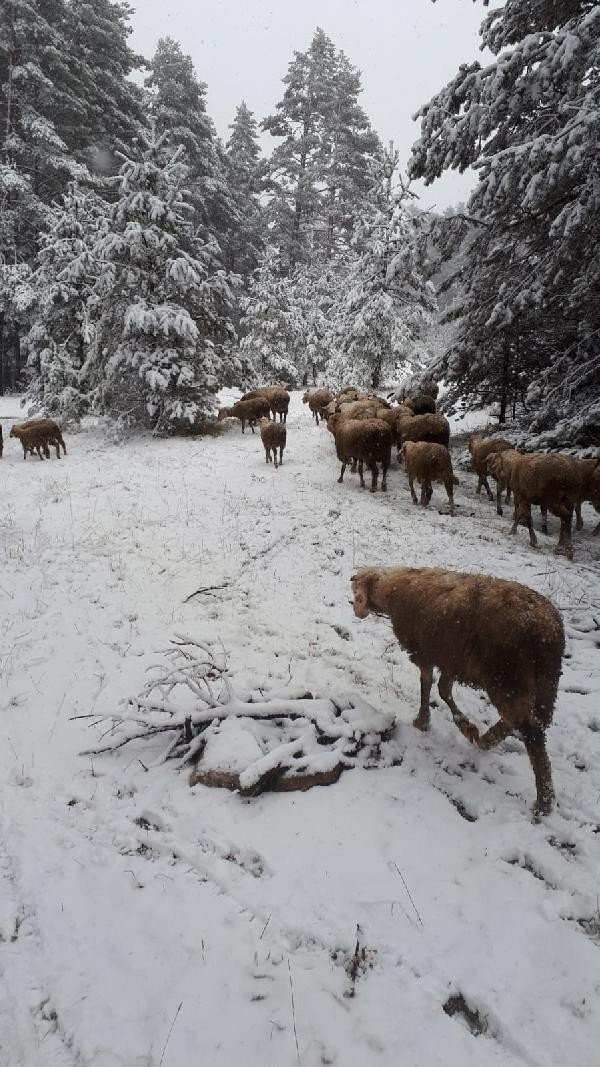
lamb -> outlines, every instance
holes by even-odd
[[[401,415],[398,419],[398,430],[401,444],[407,441],[424,441],[449,446],[450,434],[449,423],[445,417],[435,414],[427,414],[411,416]]]
[[[561,528],[556,552],[563,552],[569,559],[573,558],[571,534],[573,513],[583,491],[595,507],[600,507],[600,462],[592,460],[585,469],[578,466],[585,461],[578,461],[569,456],[554,454],[517,454],[516,458],[507,460],[511,452],[503,452],[494,457],[494,468],[499,474],[500,478],[509,484],[514,494],[514,512],[511,534],[515,534],[520,522],[528,527],[531,547],[537,547],[537,540],[533,527],[531,509],[532,503],[541,506],[545,526],[545,516],[548,510],[560,518]]]
[[[397,639],[421,673],[421,702],[414,726],[426,732],[430,725],[430,695],[434,668],[441,670],[437,689],[463,736],[483,749],[488,750],[515,731],[521,734],[533,769],[537,790],[536,813],[549,814],[554,797],[550,762],[545,747],[545,732],[552,720],[565,644],[562,618],[548,599],[519,583],[483,575],[465,574],[437,568],[365,568],[352,577],[354,615],[363,620],[372,612],[388,615]],[[461,713],[452,696],[453,682],[484,690],[499,714],[499,720],[483,734]]]
[[[324,388],[305,392],[303,399],[303,403],[308,403],[310,409],[317,425],[319,424],[319,416],[325,418],[324,412],[326,407],[334,398],[332,391]]]
[[[418,503],[414,488],[415,479],[421,484],[421,505],[427,506],[432,496],[432,482],[440,482],[445,486],[449,502],[449,515],[454,516],[453,486],[458,483],[458,479],[454,476],[450,454],[447,448],[443,445],[423,442],[406,442],[402,447],[402,451],[412,499],[414,504]]]
[[[387,471],[390,465],[392,439],[391,430],[385,422],[377,419],[354,420],[335,413],[328,421],[328,426],[334,435],[337,455],[342,466],[338,482],[342,483],[345,470],[348,463],[357,461],[361,487],[365,487],[363,472],[364,463],[370,469],[372,476],[371,492],[376,492],[378,477],[378,462],[382,467],[381,491],[386,491],[386,483]]]
[[[268,418],[262,417],[259,422],[261,438],[265,449],[267,463],[271,462],[271,451],[273,456],[274,468],[278,468],[277,450],[279,447],[279,465],[283,464],[283,452],[286,446],[286,441],[287,433],[285,425],[281,423],[271,422]]]
[[[50,456],[49,445],[55,447],[57,458],[60,458],[60,447],[61,445],[66,456],[66,446],[60,428],[54,420],[46,419],[32,420],[22,424],[13,424],[9,436],[20,440],[23,448],[23,458],[26,459],[28,453],[32,455],[36,451],[40,459],[43,460],[42,451],[48,460]]]
[[[493,453],[513,450],[514,446],[506,440],[501,438],[483,438],[477,435],[469,434],[468,439],[468,448],[470,453],[472,468],[478,476],[478,483],[476,492],[479,496],[483,485],[490,500],[494,499],[487,479],[488,469],[488,457]],[[496,495],[497,513],[503,515],[501,503],[502,488],[498,482]]]
[[[269,401],[264,397],[257,397],[253,399],[236,401],[232,406],[220,409],[218,413],[218,421],[231,417],[237,418],[241,421],[242,433],[245,433],[245,424],[249,423],[253,434],[256,422],[262,417],[269,418],[270,408]]]

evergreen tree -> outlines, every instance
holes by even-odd
[[[253,376],[259,383],[282,381],[294,388],[301,383],[305,370],[298,366],[297,356],[301,346],[302,332],[301,313],[296,301],[293,280],[282,271],[281,255],[277,249],[269,247],[260,266],[256,271],[249,294],[241,300],[243,314],[241,328],[244,335],[240,344],[240,354],[253,369]]]
[[[343,294],[335,312],[336,352],[327,369],[328,378],[335,382],[350,382],[377,389],[386,377],[397,378],[412,370],[422,361],[423,351],[419,347],[430,324],[436,304],[433,286],[425,281],[420,268],[418,245],[419,216],[406,210],[407,190],[401,185],[398,190],[392,190],[392,175],[397,162],[397,156],[387,159],[374,192],[373,205],[356,227],[354,238],[355,254],[342,290]]]
[[[193,426],[216,407],[216,392],[227,373],[228,349],[234,335],[228,315],[230,293],[223,270],[218,270],[219,248],[213,241],[203,242],[195,235],[190,220],[189,194],[186,188],[187,168],[181,161],[183,147],[166,156],[164,138],[151,137],[138,160],[125,159],[120,171],[118,200],[111,207],[107,230],[92,249],[105,267],[94,292],[101,306],[97,328],[82,373],[97,407],[127,419],[130,423],[150,425],[159,433]]]
[[[184,159],[189,171],[190,201],[194,209],[196,226],[200,226],[204,237],[215,235],[219,241],[232,229],[236,212],[227,180],[224,151],[218,140],[214,126],[206,110],[206,84],[198,79],[191,58],[184,54],[179,43],[168,37],[159,40],[156,53],[150,64],[150,73],[145,83],[149,91],[149,108],[157,133],[165,135],[167,144],[174,148],[181,144],[185,150]]]
[[[357,207],[366,191],[369,159],[378,151],[378,141],[357,101],[361,90],[359,75],[321,29],[317,29],[307,53],[296,52],[284,80],[286,87],[282,100],[276,105],[276,113],[263,121],[263,128],[281,140],[272,153],[269,165],[267,187],[271,197],[270,211],[274,232],[290,268],[312,256],[327,258],[333,254],[338,237],[350,236]]]
[[[130,21],[134,9],[127,3],[116,0],[69,0],[66,13],[65,35],[69,46],[68,62],[72,92],[69,100],[75,100],[75,107],[63,108],[57,118],[60,131],[72,151],[96,173],[104,175],[114,172],[114,151],[128,151],[146,121],[142,90],[130,80],[131,73],[146,62],[129,48],[128,39],[132,32]]]
[[[465,297],[460,312],[458,338],[447,364],[458,391],[498,399],[504,416],[511,399],[530,385],[536,389],[536,427],[553,422],[559,407],[593,413],[600,386],[600,305],[595,294],[600,290],[600,167],[598,108],[600,85],[600,7],[589,0],[511,0],[485,17],[481,30],[482,43],[496,56],[484,69],[477,63],[462,66],[454,79],[421,112],[421,137],[414,149],[410,173],[431,182],[448,168],[478,167],[479,182],[468,203],[468,213],[476,222],[476,236],[469,247]]]
[[[79,419],[86,409],[87,399],[80,378],[88,347],[93,337],[95,312],[93,294],[103,266],[93,250],[106,227],[108,206],[97,194],[72,186],[64,197],[62,205],[53,209],[50,224],[41,236],[36,268],[29,281],[35,293],[35,309],[31,327],[25,341],[28,358],[27,368],[30,381],[27,397],[33,408],[59,417],[64,421]]]
[[[231,134],[226,146],[229,185],[236,210],[236,220],[226,242],[227,266],[246,279],[256,269],[264,247],[262,233],[264,226],[263,213],[259,198],[262,172],[256,120],[243,100],[236,110],[234,121],[230,126]]]

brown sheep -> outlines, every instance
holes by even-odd
[[[434,668],[441,670],[437,689],[462,734],[483,749],[489,749],[515,731],[521,734],[534,772],[537,794],[536,813],[549,814],[554,797],[550,763],[545,746],[545,732],[552,719],[564,649],[564,632],[560,615],[550,601],[522,584],[489,576],[426,568],[375,568],[362,570],[351,578],[355,615],[362,620],[372,612],[389,616],[396,637],[421,673],[421,702],[414,725],[425,732],[430,726],[430,695]],[[499,720],[480,737],[476,726],[461,713],[452,696],[453,682],[484,690],[499,714]]]
[[[414,504],[418,503],[414,488],[414,480],[418,481],[421,486],[421,505],[427,506],[432,496],[432,482],[439,482],[445,486],[449,502],[449,515],[454,516],[454,509],[453,486],[458,483],[458,479],[454,476],[450,454],[444,445],[422,442],[406,442],[402,447],[402,451],[412,499]]]
[[[231,406],[220,409],[218,413],[218,421],[232,417],[239,419],[242,427],[242,433],[245,433],[245,423],[249,424],[253,434],[255,425],[259,418],[264,417],[269,418],[270,408],[269,401],[263,397],[257,397],[253,399],[238,401]]]
[[[419,392],[408,396],[404,402],[412,411],[415,415],[432,414],[436,414],[436,402],[432,395],[423,392]]]
[[[411,416],[401,415],[398,419],[398,429],[401,444],[407,441],[425,441],[443,445],[449,448],[450,432],[449,423],[445,417],[435,414],[426,414]]]
[[[390,465],[392,437],[390,429],[386,423],[377,419],[355,420],[345,418],[339,414],[333,414],[328,421],[328,426],[334,435],[337,455],[342,467],[338,482],[342,483],[345,470],[348,463],[357,461],[361,487],[365,487],[363,472],[364,463],[370,469],[372,476],[371,493],[377,490],[378,471],[377,463],[382,464],[382,491],[386,491],[387,471]]]
[[[520,522],[528,528],[531,547],[537,547],[537,540],[533,527],[531,509],[532,503],[541,506],[544,523],[546,512],[550,511],[560,519],[561,529],[556,552],[563,551],[569,560],[573,558],[571,534],[573,511],[583,495],[596,507],[600,507],[600,461],[588,460],[585,468],[578,466],[586,461],[578,461],[569,456],[554,454],[517,454],[517,458],[507,460],[511,452],[498,453],[494,459],[494,468],[502,479],[509,484],[514,495],[514,510],[511,534],[515,534]]]
[[[60,460],[60,445],[66,455],[66,447],[60,430],[54,420],[33,420],[26,424],[13,424],[9,436],[20,440],[23,448],[23,458],[26,459],[28,453],[32,455],[36,451],[40,459],[43,460],[42,451],[48,460],[50,457],[49,444],[55,448],[57,456]]]
[[[334,397],[332,391],[324,388],[305,392],[303,399],[303,403],[307,403],[318,426],[320,416],[323,420],[326,417],[324,413],[325,409],[329,403],[333,401]]]
[[[279,385],[263,386],[242,396],[243,401],[264,397],[269,401],[270,409],[274,419],[279,413],[279,421],[286,422],[289,408],[290,396],[285,387]]]
[[[436,401],[439,394],[439,384],[432,379],[429,379],[422,382],[419,388],[419,392],[430,396]]]
[[[580,489],[575,507],[576,519],[576,529],[580,530],[584,527],[581,512],[582,503],[588,501],[599,511],[600,507],[598,501],[598,484],[600,456],[594,459],[574,459],[575,469],[579,479]],[[600,532],[600,523],[594,528],[594,536]]]
[[[470,453],[472,468],[478,476],[478,483],[476,492],[479,496],[483,485],[490,500],[494,499],[487,479],[488,469],[488,457],[495,452],[501,452],[514,449],[513,445],[505,439],[499,438],[483,438],[477,435],[469,434],[468,439],[468,448]],[[499,515],[503,514],[501,503],[502,488],[498,482],[496,495],[497,511]]]
[[[278,468],[277,450],[279,447],[279,465],[283,464],[283,452],[286,446],[286,441],[287,433],[285,425],[281,423],[271,422],[268,418],[262,417],[259,422],[261,438],[265,449],[267,463],[271,462],[271,451],[273,456],[274,468]]]

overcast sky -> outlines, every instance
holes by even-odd
[[[418,124],[412,121],[412,114],[452,77],[461,63],[479,57],[478,29],[485,12],[482,4],[464,0],[361,0],[194,0],[134,0],[132,48],[151,58],[159,37],[169,35],[180,41],[185,52],[191,55],[199,77],[208,84],[208,110],[221,136],[226,139],[238,103],[244,98],[258,120],[273,111],[282,94],[282,80],[294,50],[306,51],[317,25],[321,26],[334,42],[362,72],[362,105],[385,144],[392,138],[405,164],[418,133]],[[465,197],[473,179],[453,172],[421,193],[421,205],[443,207]]]

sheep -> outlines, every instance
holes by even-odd
[[[318,427],[319,424],[319,416],[325,418],[324,412],[327,405],[334,399],[332,391],[324,388],[305,392],[303,399],[303,403],[308,403],[309,407]]]
[[[66,447],[60,429],[53,420],[33,420],[24,424],[13,424],[9,436],[20,440],[23,448],[23,458],[26,459],[28,453],[32,455],[36,451],[40,459],[43,460],[42,449],[46,458],[50,458],[49,444],[55,447],[57,458],[60,458],[60,445],[66,455]]]
[[[438,689],[441,699],[446,703],[459,730],[470,741],[486,751],[517,730],[523,739],[535,777],[537,796],[535,813],[549,814],[554,797],[550,762],[545,747],[545,732],[552,720],[565,644],[562,618],[549,600],[522,584],[485,575],[466,574],[444,569],[399,567],[362,569],[351,578],[354,614],[362,620],[372,612],[389,616],[397,640],[421,672],[421,697],[419,713],[412,724],[424,732],[430,727],[430,696],[434,667],[440,670]],[[484,690],[499,714],[499,720],[483,734],[461,713],[452,696],[453,682]]]
[[[432,395],[422,392],[418,392],[408,396],[404,402],[412,411],[414,415],[435,414],[436,410],[436,402]]]
[[[432,379],[426,379],[419,385],[419,392],[430,396],[436,401],[439,394],[439,384]]]
[[[372,477],[371,492],[375,492],[377,488],[378,473],[377,462],[382,464],[382,491],[386,491],[387,471],[390,465],[392,437],[390,427],[384,422],[377,419],[355,420],[346,418],[340,414],[333,414],[327,422],[334,436],[337,456],[342,466],[338,482],[342,483],[345,470],[348,463],[357,461],[361,487],[364,488],[363,467],[365,463],[371,471]]]
[[[253,434],[255,425],[258,419],[262,417],[269,418],[270,408],[269,401],[264,397],[257,397],[253,399],[238,401],[231,406],[220,409],[218,413],[218,421],[231,417],[237,418],[241,421],[242,433],[245,433],[245,425],[247,421],[250,426]]]
[[[600,474],[600,455],[594,459],[573,459],[580,486],[577,501],[575,506],[576,522],[576,529],[580,530],[584,527],[581,512],[581,506],[583,502],[588,501],[594,506],[596,510],[600,510],[600,504],[598,500],[598,489]],[[600,532],[600,523],[594,528],[594,536]]]
[[[414,488],[415,479],[421,484],[421,505],[427,506],[432,496],[432,482],[440,482],[445,486],[449,502],[449,515],[454,516],[453,486],[458,484],[458,479],[454,476],[450,454],[444,445],[422,442],[406,442],[402,447],[402,451],[412,499],[414,504],[418,503]]]
[[[283,452],[286,446],[286,441],[287,433],[285,425],[281,423],[272,422],[266,417],[262,417],[259,421],[260,432],[263,445],[265,449],[267,463],[271,462],[271,452],[272,452],[275,470],[283,463]],[[279,447],[279,463],[278,465],[277,452]]]
[[[568,559],[573,559],[571,534],[573,512],[582,494],[596,507],[600,506],[600,462],[591,460],[585,468],[578,466],[584,462],[559,454],[517,454],[513,459],[511,451],[494,455],[493,467],[501,480],[510,486],[514,495],[514,510],[511,534],[515,535],[519,522],[528,527],[531,548],[537,547],[537,540],[533,527],[530,505],[537,504],[542,508],[543,529],[546,525],[546,514],[549,510],[560,519],[561,527],[556,552],[564,552]]]
[[[478,483],[476,492],[479,496],[483,485],[490,500],[494,499],[487,479],[488,469],[488,458],[492,453],[514,450],[514,446],[506,440],[501,438],[483,438],[477,435],[469,434],[468,439],[468,447],[471,458],[472,469],[478,476]],[[499,516],[503,514],[501,503],[502,487],[498,482],[496,496],[497,512]]]
[[[412,416],[402,415],[398,416],[398,431],[401,445],[407,441],[424,441],[449,446],[450,434],[449,423],[445,417],[435,414],[425,414]]]
[[[242,401],[250,400],[265,397],[269,402],[270,410],[275,420],[278,413],[280,421],[286,422],[290,400],[290,396],[284,386],[279,385],[263,386],[242,396]]]

